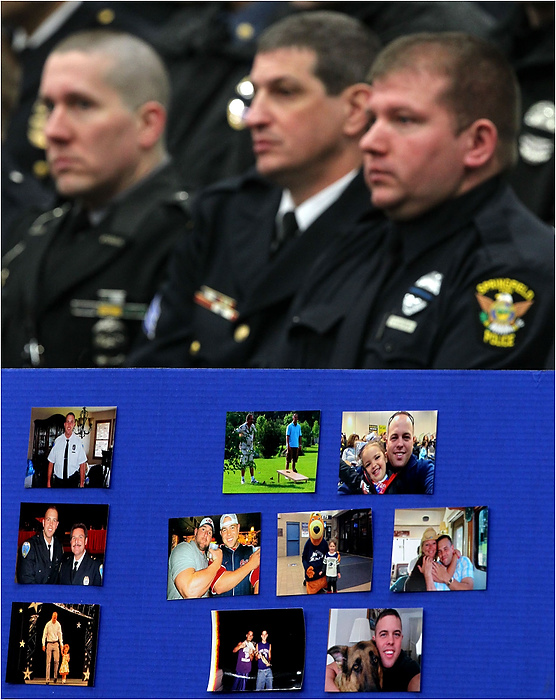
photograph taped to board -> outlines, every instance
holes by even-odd
[[[116,406],[67,407],[32,407],[26,467],[24,484],[26,488],[110,488],[116,417]]]
[[[55,684],[74,687],[94,686],[99,624],[100,606],[95,604],[83,604],[27,602],[13,602],[12,606],[6,677],[6,683],[34,685],[46,685]]]
[[[488,508],[484,506],[461,508],[395,509],[390,588],[391,592],[455,591],[486,590],[487,573],[488,525]]]
[[[416,411],[398,410],[394,411],[360,411],[342,412],[342,425],[338,493],[347,494],[387,495],[392,494],[433,494],[434,488],[436,453],[437,411]]]
[[[370,508],[358,510],[334,510],[314,512],[277,513],[277,576],[276,595],[299,595],[323,593],[335,593],[371,591],[373,560],[372,514]]]
[[[212,645],[210,674],[207,690],[225,692],[264,690],[300,690],[303,683],[305,659],[305,626],[303,608],[283,608],[279,609],[260,609],[212,611]]]
[[[246,412],[227,412],[224,464],[223,493],[245,494],[262,493],[315,493],[319,449],[320,411],[244,411]]]
[[[391,608],[373,609],[331,609],[329,615],[328,654],[325,675],[325,692],[419,692],[421,688],[421,673],[423,612],[422,608],[395,609]]]
[[[261,513],[233,513],[169,519],[167,600],[191,598],[236,596],[258,594],[259,590],[260,566]]]
[[[16,572],[16,582],[26,584],[54,584],[94,586],[101,586],[103,582],[107,535],[109,506],[105,504],[56,504],[22,503],[20,507]]]

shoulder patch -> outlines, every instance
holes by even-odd
[[[22,544],[21,553],[24,559],[25,558],[26,558],[30,550],[30,541],[26,541]]]
[[[496,278],[483,281],[476,286],[476,298],[480,308],[479,318],[484,328],[483,337],[483,342],[492,346],[506,348],[514,347],[515,343],[516,332],[525,326],[523,318],[532,305],[535,295],[534,291],[518,280],[507,278]]]

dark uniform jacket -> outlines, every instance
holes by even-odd
[[[194,234],[182,240],[172,258],[168,283],[164,287],[161,299],[152,304],[160,318],[150,319],[152,307],[147,320],[147,336],[151,339],[130,356],[129,364],[136,366],[205,367],[273,367],[273,354],[276,338],[283,334],[283,324],[292,300],[316,257],[326,249],[344,227],[348,227],[361,215],[371,209],[368,192],[360,172],[343,193],[303,234],[287,241],[273,256],[270,251],[275,229],[275,217],[283,191],[251,172],[241,178],[226,181],[207,189],[199,198],[194,209]]]
[[[345,2],[341,1],[327,2],[325,9],[339,11],[354,16],[365,24],[378,35],[384,45],[399,37],[419,32],[460,31],[479,37],[486,38],[494,23],[493,17],[475,2],[418,1],[406,2],[394,2],[387,1],[353,2]]]
[[[89,554],[86,550],[75,576],[73,574],[72,570],[74,562],[74,557],[72,553],[63,561],[60,570],[59,579],[58,583],[66,585],[87,585],[102,586],[102,566],[99,560]]]
[[[491,179],[455,200],[448,201],[414,221],[386,224],[386,233],[364,227],[352,238],[351,247],[344,245],[344,265],[334,250],[320,266],[319,277],[309,279],[289,317],[289,330],[281,359],[283,366],[310,368],[445,369],[539,369],[553,367],[554,307],[554,231],[529,212],[500,178]],[[360,265],[353,269],[350,253],[359,255]]]
[[[29,540],[23,542],[19,556],[19,560],[18,583],[52,584],[56,583],[63,554],[63,548],[59,541],[53,536],[52,541],[53,552],[51,561],[45,540],[42,532],[35,535]]]
[[[554,77],[555,67],[555,38],[554,19],[539,27],[531,27],[526,12],[525,3],[515,3],[513,9],[493,33],[491,38],[505,53],[516,73],[521,93],[521,132],[518,140],[519,158],[517,165],[510,174],[510,182],[519,198],[540,218],[553,225],[555,218],[555,85]]]
[[[79,206],[66,204],[42,215],[30,225],[24,225],[19,243],[3,257],[3,313],[2,362],[5,367],[37,366],[67,367],[116,366],[122,363],[129,344],[140,328],[140,321],[162,278],[168,255],[178,236],[184,233],[189,219],[187,211],[187,193],[181,192],[172,168],[167,166],[145,179],[112,205],[104,219],[96,226],[79,223]],[[125,293],[125,305],[113,293],[106,295],[107,303],[98,305],[99,290],[117,290]]]
[[[168,124],[168,148],[186,185],[195,189],[213,184],[222,179],[239,175],[254,163],[251,136],[248,129],[232,127],[229,122],[229,102],[242,99],[236,87],[249,75],[256,47],[257,31],[288,13],[288,3],[247,3],[245,8],[231,10],[227,2],[180,3],[182,9],[174,15],[171,23],[157,36],[156,47],[164,59],[170,74],[172,93]],[[232,31],[231,21],[236,15],[245,16],[243,25],[251,33],[238,39]],[[247,20],[252,12],[256,13],[261,26]]]

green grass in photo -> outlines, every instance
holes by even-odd
[[[228,470],[224,471],[223,486],[223,493],[241,494],[264,493],[314,493],[316,488],[316,478],[318,451],[318,446],[315,445],[304,449],[305,454],[299,457],[296,467],[299,474],[309,477],[307,482],[295,483],[281,475],[279,483],[277,470],[286,468],[286,457],[279,456],[267,459],[261,458],[254,459],[255,471],[254,475],[259,484],[250,484],[251,476],[248,467],[245,472],[245,484],[241,484],[241,470],[232,471]]]

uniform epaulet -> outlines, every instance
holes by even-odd
[[[201,192],[203,196],[208,195],[212,195],[216,193],[227,192],[234,192],[242,188],[243,184],[247,182],[258,185],[266,190],[272,185],[259,174],[254,167],[243,174],[227,178],[219,181],[204,188]]]
[[[191,192],[184,190],[177,190],[170,195],[165,201],[165,203],[171,206],[177,206],[184,211],[190,216],[191,210],[191,204],[193,199],[193,195]]]
[[[52,221],[60,218],[68,213],[71,208],[71,204],[67,202],[62,205],[58,206],[53,209],[43,213],[36,218],[29,228],[29,234],[35,236],[44,234],[46,230],[46,225]]]

